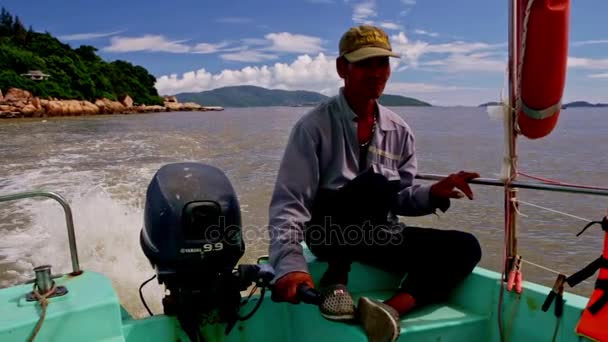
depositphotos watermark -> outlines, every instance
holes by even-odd
[[[364,245],[371,246],[402,245],[404,238],[401,232],[403,228],[399,223],[373,224],[369,221],[358,224],[339,224],[334,222],[331,217],[325,217],[323,224],[305,224],[294,222],[286,223],[276,227],[252,225],[243,226],[234,224],[227,225],[224,217],[220,217],[217,225],[213,224],[205,227],[196,227],[197,231],[195,238],[185,238],[191,241],[222,242],[227,245],[233,244],[238,245],[241,241],[252,242],[262,242],[299,243],[305,240],[309,245],[324,246],[360,246]]]

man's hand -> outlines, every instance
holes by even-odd
[[[432,185],[430,191],[431,196],[438,198],[450,199],[451,198],[461,198],[466,195],[469,199],[473,200],[473,193],[467,182],[475,178],[479,177],[479,173],[461,171],[457,173],[452,174]]]
[[[275,301],[280,302],[284,301],[296,304],[300,302],[300,300],[297,295],[297,290],[300,285],[304,284],[311,288],[314,288],[314,284],[312,278],[308,273],[304,272],[290,272],[281,277],[275,284],[272,290],[272,299]]]

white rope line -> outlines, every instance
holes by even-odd
[[[525,217],[529,217],[529,216],[524,214],[519,210],[519,206],[517,205],[519,202],[517,198],[512,198],[511,200],[514,204],[514,208],[516,212],[519,216]]]
[[[558,275],[563,273],[556,270],[551,269],[547,267],[537,264],[522,258],[521,261],[522,262],[526,263],[539,268],[547,271]]]
[[[540,265],[524,259],[522,257],[521,261],[522,263],[526,263],[530,265],[558,275],[561,274],[565,274],[562,272],[560,272],[556,270]],[[588,279],[581,281],[581,283],[593,284],[593,281],[589,279]]]
[[[527,205],[555,213],[564,215],[573,218],[587,222],[591,222],[592,220],[587,219],[577,216],[556,210],[520,200],[518,199],[513,199],[515,202]],[[532,262],[522,258],[521,262],[525,263],[555,274],[558,275],[564,273]],[[590,283],[590,280],[584,280],[583,283]]]
[[[527,202],[517,199],[516,201],[519,203],[527,205],[541,209],[566,216],[587,222],[591,222],[594,220],[591,220],[574,215],[570,214],[560,211],[554,209],[548,208],[542,206]]]

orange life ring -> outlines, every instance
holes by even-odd
[[[565,84],[568,52],[570,0],[519,0],[519,20],[517,25],[518,51],[518,61],[520,61],[520,81],[519,111],[517,117],[517,122],[520,133],[531,139],[541,138],[551,133],[557,124],[561,108],[561,101]],[[524,22],[529,1],[533,1],[527,22]],[[522,43],[525,38],[525,48],[522,61]]]

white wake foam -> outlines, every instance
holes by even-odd
[[[100,186],[92,186],[86,182],[79,187],[73,188],[64,193],[70,204],[74,216],[75,232],[81,269],[103,273],[111,279],[122,303],[132,315],[139,317],[147,314],[139,299],[138,288],[143,281],[153,275],[154,271],[143,253],[139,244],[139,235],[143,220],[143,209],[114,198]],[[28,223],[23,227],[3,231],[4,235],[0,245],[3,257],[0,264],[10,265],[5,277],[0,280],[0,286],[4,287],[33,278],[33,267],[44,264],[52,264],[54,273],[66,273],[72,271],[64,213],[59,204],[51,200],[25,200],[19,202],[17,211],[19,216],[27,217]],[[161,304],[162,290],[156,281],[151,281],[144,289],[144,295],[149,306],[154,313],[162,312]]]

